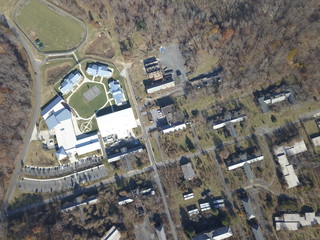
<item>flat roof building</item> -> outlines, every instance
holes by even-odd
[[[186,180],[190,180],[194,178],[195,177],[195,173],[193,169],[192,165],[189,161],[189,163],[182,165],[181,166],[184,176],[184,177]]]
[[[97,123],[102,137],[107,137],[111,135],[116,135],[118,139],[123,139],[129,137],[132,133],[132,129],[137,127],[137,123],[132,109],[131,107],[125,109],[110,113],[100,116],[96,116]]]
[[[89,135],[84,134],[77,136],[74,128],[71,111],[63,106],[63,99],[60,97],[56,97],[45,107],[44,107],[41,113],[50,131],[54,131],[57,141],[59,149],[57,150],[56,155],[57,159],[61,160],[71,155],[81,155],[89,153],[97,150],[101,150],[101,146],[98,137],[97,133]]]
[[[316,136],[318,137],[313,137],[312,139],[312,143],[313,143],[315,147],[320,146],[320,136]]]
[[[173,79],[166,79],[168,80],[161,81],[157,81],[157,82],[150,85],[146,87],[147,94],[148,93],[152,93],[163,90],[174,87],[175,85],[175,83]]]
[[[121,239],[121,235],[119,231],[117,230],[115,226],[113,226],[106,234],[105,236],[100,239],[103,240],[119,240]]]
[[[305,213],[304,217],[299,214],[283,214],[282,216],[274,218],[276,225],[276,230],[286,230],[293,231],[298,230],[299,227],[309,226],[313,225],[318,224],[320,223],[320,217],[315,215],[315,212],[311,212],[309,213]]]

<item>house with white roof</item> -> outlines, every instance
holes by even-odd
[[[111,226],[113,227],[107,232],[105,236],[100,239],[103,240],[119,240],[121,239],[121,235],[119,231],[117,230],[115,226]]]
[[[131,107],[124,109],[110,113],[100,116],[96,116],[97,123],[102,137],[108,137],[112,135],[114,135],[119,139],[124,139],[132,135],[132,129],[137,127],[137,123],[132,109]]]
[[[72,90],[74,86],[78,84],[83,77],[79,71],[77,69],[66,76],[61,83],[60,90],[62,94],[66,94]]]
[[[313,225],[318,224],[320,223],[320,217],[315,215],[315,212],[311,212],[309,213],[305,213],[304,217],[299,214],[283,214],[283,215],[279,217],[275,217],[274,219],[276,226],[276,230],[284,230],[295,231],[299,229],[299,227],[309,226]]]
[[[87,65],[86,72],[87,74],[96,77],[108,78],[112,77],[113,71],[114,70],[110,68],[106,65],[99,63],[90,63]]]
[[[218,228],[211,231],[202,233],[197,235],[190,240],[221,240],[229,238],[233,236],[233,235],[232,231],[230,227],[220,227],[222,228]]]
[[[277,156],[279,164],[280,164],[284,177],[288,185],[288,188],[292,188],[298,186],[300,183],[298,178],[295,172],[293,167],[289,162],[286,155],[284,154],[282,154]]]
[[[314,137],[311,139],[313,144],[314,144],[315,147],[320,146],[320,136],[315,136],[317,137]]]

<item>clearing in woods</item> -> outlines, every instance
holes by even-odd
[[[39,0],[29,0],[27,1],[23,1],[17,8],[15,15],[16,22],[27,37],[37,49],[44,52],[55,51],[63,51],[70,50],[80,44],[84,40],[85,34],[85,28],[79,20],[79,22],[71,16]]]

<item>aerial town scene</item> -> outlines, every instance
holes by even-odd
[[[0,0],[0,132],[0,240],[223,240],[320,240],[320,0],[246,0],[232,1],[210,0],[184,0],[178,1],[156,0]]]

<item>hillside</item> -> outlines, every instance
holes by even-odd
[[[84,1],[52,0],[52,2],[88,22],[95,22],[103,31],[106,27],[108,22],[114,20],[114,30],[124,56],[128,59],[146,56],[163,45],[174,42],[179,42],[183,54],[186,59],[191,71],[195,70],[204,60],[207,55],[215,56],[225,70],[224,90],[236,88],[243,92],[285,80],[303,85],[307,97],[319,95],[319,83],[315,80],[320,77],[317,68],[319,61],[320,3],[316,0],[307,1],[295,0],[286,0],[229,1],[206,0],[200,1],[187,0],[181,1],[160,1],[156,0],[146,1],[121,0],[99,1]],[[136,31],[142,36],[142,40],[137,44]],[[140,51],[131,51],[136,47]]]
[[[0,141],[0,200],[2,200],[6,190],[6,186],[14,167],[14,162],[24,138],[25,132],[28,125],[31,112],[31,100],[32,80],[28,68],[28,61],[25,52],[20,48],[16,38],[10,30],[2,25],[0,25],[0,62],[1,66],[0,71],[0,131],[1,136]]]

